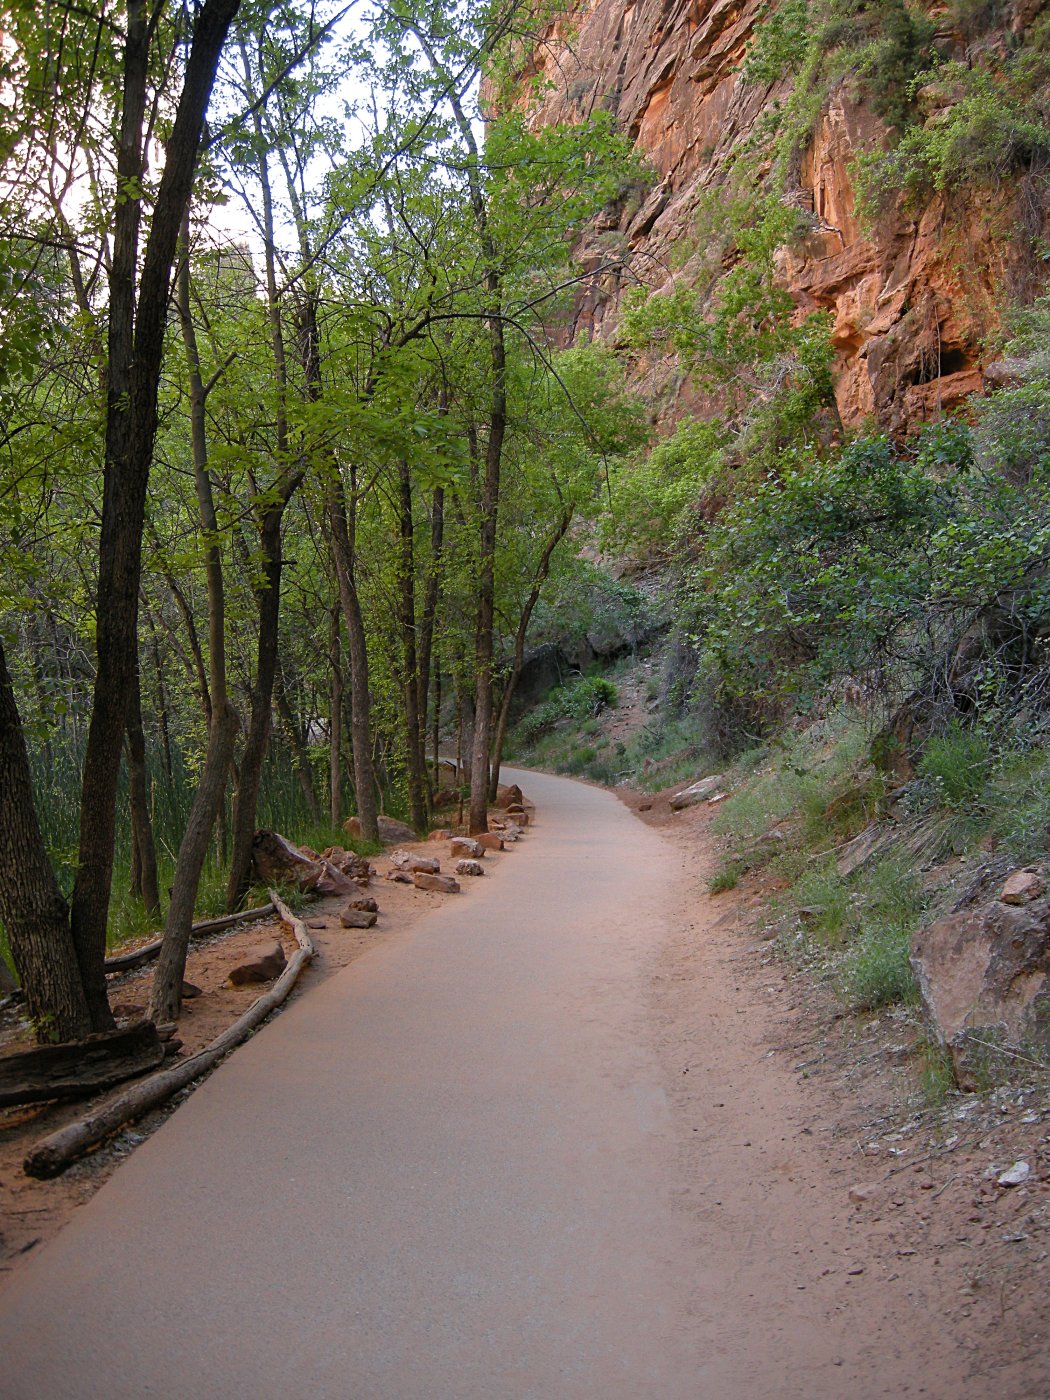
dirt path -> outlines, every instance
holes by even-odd
[[[954,1400],[1035,1396],[1033,1372],[981,1376],[940,1319],[939,1279],[875,1261],[847,1199],[846,1153],[814,1129],[814,1105],[770,1045],[761,1002],[784,991],[777,973],[758,986],[740,973],[747,949],[724,921],[725,905],[698,896],[696,853],[644,827],[608,793],[561,779],[526,776],[541,816],[523,848],[505,854],[500,871],[315,988],[230,1060],[127,1162],[57,1239],[0,1290],[0,1393],[12,1400],[301,1396],[347,1400],[757,1400],[924,1395]]]

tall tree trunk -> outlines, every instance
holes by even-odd
[[[146,751],[142,721],[139,677],[137,667],[129,699],[127,726],[127,748],[129,783],[129,799],[135,852],[137,859],[137,882],[135,891],[142,899],[147,914],[155,919],[161,916],[156,854],[149,801],[149,789],[145,758]]]
[[[275,497],[264,509],[258,526],[263,578],[255,593],[258,621],[257,652],[248,731],[244,744],[232,816],[232,853],[225,900],[231,912],[239,906],[250,885],[252,850],[262,773],[271,730],[274,682],[277,668],[279,644],[280,595],[283,563],[282,533],[284,512],[303,479],[303,470],[289,465],[283,469]],[[287,363],[277,271],[274,211],[261,109],[256,106],[253,117],[263,209],[264,258],[267,294],[267,312],[277,394],[275,444],[278,461],[288,461]],[[252,91],[251,63],[242,43],[241,52],[247,91]]]
[[[274,687],[278,659],[281,574],[283,565],[281,532],[284,505],[267,508],[260,530],[262,561],[262,582],[257,591],[258,629],[256,661],[249,726],[242,753],[233,813],[233,849],[227,887],[227,907],[232,911],[238,907],[251,884],[251,855],[263,766],[270,735]]]
[[[475,652],[475,709],[471,772],[471,787],[468,829],[472,835],[487,831],[490,742],[492,732],[495,593],[495,560],[502,451],[507,422],[506,373],[506,352],[497,286],[489,289],[495,302],[489,325],[490,352],[493,380],[481,507],[478,600]]]
[[[425,706],[420,706],[420,680],[417,655],[415,595],[415,565],[412,508],[411,474],[407,460],[401,458],[398,469],[399,496],[398,507],[400,543],[398,554],[398,609],[402,640],[402,685],[410,820],[417,833],[424,833],[427,823],[425,756]]]
[[[442,675],[440,666],[435,666],[434,671],[434,699],[432,725],[432,785],[436,789],[439,783],[440,777],[439,765],[440,717],[442,698]]]
[[[0,915],[26,999],[27,1009],[40,1040],[71,1040],[81,1038],[91,1030],[91,1018],[69,929],[68,907],[57,884],[37,818],[28,755],[3,645],[0,639]]]
[[[329,752],[329,811],[331,824],[334,830],[339,827],[342,817],[342,725],[343,685],[340,634],[340,609],[337,601],[330,612],[330,635],[329,652],[331,673]]]
[[[180,1012],[186,960],[200,879],[227,782],[239,721],[227,692],[225,628],[225,597],[219,529],[208,465],[206,426],[206,396],[215,379],[205,388],[191,310],[188,217],[185,224],[184,255],[178,278],[177,305],[187,360],[193,468],[200,522],[206,544],[205,565],[208,598],[210,719],[208,744],[204,766],[179,850],[162,945],[153,984],[149,1010],[157,1022],[176,1020]]]
[[[356,504],[354,482],[351,482],[349,510],[337,466],[333,462],[327,490],[327,500],[330,534],[342,610],[347,630],[351,686],[351,734],[357,814],[364,839],[378,842],[378,819],[372,747],[367,643],[356,583]]]
[[[141,184],[144,164],[143,139],[152,20],[142,0],[129,0],[125,43],[122,109],[117,174],[119,187],[126,192],[116,206],[111,268],[106,430],[96,629],[97,664],[93,707],[82,776],[79,858],[70,912],[70,926],[92,1024],[98,1031],[113,1027],[103,970],[113,863],[117,785],[128,698],[137,650],[137,619],[145,498],[157,426],[157,405],[171,275],[182,219],[190,197],[205,115],[220,53],[240,0],[205,0],[198,13],[140,272],[139,247],[141,200],[134,192]]]
[[[425,746],[425,735],[428,706],[433,641],[441,583],[444,525],[444,488],[438,486],[432,497],[430,563],[424,593],[419,632],[418,665],[418,703]],[[435,726],[440,712],[440,684],[435,685]],[[433,783],[437,783],[436,759]]]

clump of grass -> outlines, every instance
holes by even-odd
[[[840,987],[849,1006],[856,1010],[872,1010],[885,1005],[915,1001],[919,995],[909,960],[912,929],[907,925],[866,922],[844,956],[839,973]]]
[[[791,889],[790,895],[804,926],[821,935],[825,942],[839,941],[849,925],[851,913],[851,894],[847,884],[832,864],[804,874]]]
[[[920,1047],[920,1063],[919,1078],[920,1088],[924,1098],[932,1106],[941,1105],[956,1088],[955,1077],[950,1058],[945,1048],[934,1041],[926,1040]]]
[[[717,894],[735,888],[741,879],[747,872],[749,868],[747,863],[737,858],[729,858],[708,881],[708,888],[711,894]]]
[[[988,806],[994,814],[991,825],[992,832],[997,836],[1005,852],[1024,864],[1045,855],[1050,846],[1050,753],[1045,746],[1027,753],[1013,755],[1001,765],[988,790]]]
[[[943,735],[931,737],[927,742],[917,768],[919,775],[933,782],[942,804],[955,808],[979,802],[990,775],[992,751],[988,738],[979,731],[965,728],[955,721]]]

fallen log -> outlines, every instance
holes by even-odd
[[[239,923],[264,917],[276,911],[272,902],[265,905],[229,915],[198,922],[191,926],[191,938],[201,937],[233,926]],[[105,959],[104,967],[107,975],[131,970],[158,956],[163,940],[159,939],[131,952]]]
[[[96,1034],[79,1041],[40,1046],[0,1059],[0,1107],[86,1097],[157,1067],[166,1055],[165,1041],[172,1035],[161,1036],[152,1021],[144,1020],[118,1030]]]
[[[306,927],[271,890],[270,895],[275,909],[291,927],[299,947],[274,985],[253,1003],[244,1014],[204,1049],[168,1069],[164,1069],[117,1095],[93,1113],[51,1134],[31,1148],[22,1167],[27,1175],[43,1179],[57,1176],[82,1155],[124,1126],[160,1104],[212,1068],[227,1053],[245,1040],[260,1023],[287,998],[303,969],[313,958],[315,949]]]

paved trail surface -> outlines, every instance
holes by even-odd
[[[655,1011],[653,992],[668,944],[681,933],[681,856],[604,791],[532,774],[520,776],[540,815],[525,844],[501,857],[492,875],[303,996],[220,1069],[136,1154],[37,1259],[0,1291],[0,1397],[17,1400],[505,1400],[749,1400],[889,1395],[962,1393],[922,1384],[920,1358],[894,1356],[893,1320],[864,1312],[867,1337],[830,1302],[798,1291],[796,1264],[828,1222],[786,1177],[758,1190],[747,1173],[763,1134],[784,1136],[776,1079],[742,1113],[699,1159],[695,1122],[682,1121],[665,1052],[674,1006]],[[725,1023],[708,1070],[722,1083],[748,1071]]]

